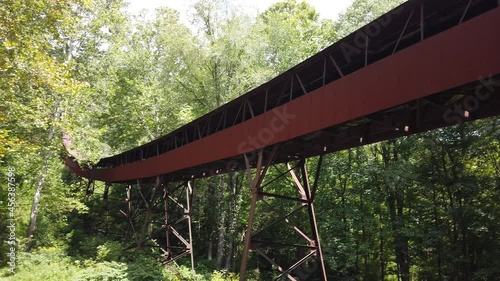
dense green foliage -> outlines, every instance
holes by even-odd
[[[357,0],[335,21],[323,20],[310,4],[293,0],[280,1],[253,19],[224,0],[199,0],[194,3],[189,26],[181,22],[179,12],[166,8],[133,16],[124,12],[122,0],[46,0],[38,1],[0,0],[0,7],[0,177],[0,280],[237,280],[250,197],[246,175],[238,173],[197,180],[192,213],[197,274],[193,275],[186,259],[173,267],[163,267],[157,262],[162,256],[157,246],[164,237],[162,212],[136,202],[134,220],[140,227],[135,236],[128,221],[120,211],[127,208],[124,185],[111,185],[108,193],[102,182],[92,185],[70,173],[59,158],[68,151],[82,163],[90,165],[102,157],[115,154],[157,138],[227,102],[261,84],[403,2],[399,0]],[[496,280],[500,273],[500,119],[492,118],[332,154],[325,157],[315,204],[329,277],[337,280]],[[16,275],[9,274],[10,211],[6,205],[9,178],[15,178]],[[274,205],[259,204],[256,228],[260,228],[295,206],[270,200]],[[253,254],[249,261],[250,280],[270,280],[274,268]],[[278,225],[262,234],[264,240],[279,237],[284,241],[294,241],[288,227]],[[269,252],[281,263],[290,263],[301,254],[282,246]],[[274,193],[294,195],[289,180],[282,178],[267,188]],[[294,223],[307,229],[304,214],[297,214]],[[319,160],[311,157],[306,164],[313,170]],[[140,198],[142,189],[134,188],[131,197]],[[279,166],[270,171],[271,177],[287,167]]]

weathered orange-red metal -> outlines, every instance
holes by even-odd
[[[492,27],[500,27],[500,7],[488,12],[368,66],[281,106],[247,121],[168,152],[144,160],[110,168],[84,170],[67,158],[66,164],[79,176],[107,182],[124,181],[169,174],[180,170],[226,159],[317,131],[386,109],[393,108],[405,103],[472,82],[477,81],[482,77],[500,74],[500,37],[491,33]],[[262,130],[271,126],[280,126],[281,119],[286,119],[285,129],[273,131],[271,141],[249,145],[249,137],[257,137]],[[290,118],[281,118],[286,114]]]

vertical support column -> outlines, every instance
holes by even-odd
[[[195,274],[194,263],[194,256],[193,245],[192,232],[191,211],[191,202],[194,186],[194,179],[192,182],[190,181],[187,182],[186,190],[187,210],[188,227],[189,235],[189,247],[191,262],[191,267],[193,276],[193,278]]]
[[[168,223],[169,219],[168,212],[168,185],[166,182],[165,185],[163,189],[164,212],[165,221],[165,231],[166,243],[165,258],[168,262],[171,256],[171,245],[170,241]]]
[[[320,156],[312,187],[309,181],[305,159],[303,158],[291,165],[287,164],[288,170],[284,172],[272,179],[268,179],[263,186],[262,183],[271,161],[267,161],[263,170],[262,155],[260,152],[257,164],[257,171],[255,177],[252,177],[250,170],[250,163],[246,157],[247,170],[252,190],[252,197],[248,227],[245,239],[245,244],[240,271],[240,281],[246,280],[246,273],[248,258],[251,249],[273,265],[281,272],[274,280],[282,280],[283,277],[291,281],[304,279],[316,272],[321,275],[321,280],[327,281],[326,269],[323,256],[319,234],[314,205],[314,200],[318,184],[318,181],[323,160],[323,156]],[[286,200],[294,202],[299,202],[299,205],[293,208],[287,213],[265,227],[253,233],[253,223],[255,218],[256,206],[257,202],[261,200],[271,208],[270,202],[266,201],[264,197],[271,197],[277,200]],[[310,251],[291,265],[286,267],[281,266],[271,257],[263,249],[271,247],[292,247],[306,249]],[[260,240],[259,237],[266,231],[280,223],[284,223],[290,227],[297,235],[306,241],[307,245],[301,244],[291,244],[285,241],[274,241]],[[264,188],[276,180],[283,177],[291,175],[298,195],[294,196],[264,192]],[[293,216],[299,215],[301,212],[308,217],[309,225],[306,230],[300,229],[300,224],[293,224],[291,221]],[[312,271],[304,272],[302,266],[313,258],[317,261],[318,267]]]
[[[251,243],[251,239],[254,219],[255,217],[255,211],[257,200],[257,189],[254,184],[258,179],[259,174],[260,176],[260,171],[262,160],[262,149],[258,153],[258,165],[256,174],[256,178],[252,178],[250,169],[251,169],[250,165],[249,160],[246,154],[244,155],[248,177],[252,195],[251,200],[247,230],[245,235],[244,248],[242,254],[241,264],[240,271],[240,281],[246,281],[246,272]]]
[[[103,200],[107,202],[109,194],[109,190],[111,185],[110,183],[105,183],[105,187],[103,195]]]
[[[175,261],[189,255],[190,256],[191,268],[194,276],[194,258],[192,228],[191,222],[192,198],[194,183],[190,181],[186,181],[176,186],[171,186],[165,185],[163,198],[164,202],[165,222],[166,250],[164,250],[167,264]],[[188,239],[184,238],[183,234],[176,230],[176,227],[182,223],[186,223],[188,230]],[[185,201],[180,200],[185,196]]]
[[[140,243],[138,237],[137,238],[137,233],[134,226],[132,204],[131,199],[132,201],[131,194],[132,190],[132,186],[131,185],[127,185],[126,190],[126,196],[127,210],[126,212],[120,209],[120,211],[127,219],[131,228],[134,238],[136,240],[136,244],[138,247]]]
[[[259,190],[262,182],[266,174],[270,164],[273,160],[276,149],[276,146],[272,151],[267,160],[264,167],[262,165],[263,159],[263,155],[264,151],[262,149],[258,151],[256,173],[254,178],[251,174],[251,169],[250,160],[245,153],[244,155],[247,171],[248,179],[252,194],[251,201],[247,230],[245,234],[245,242],[243,251],[242,255],[240,271],[240,281],[246,280],[246,274],[248,259],[250,251],[252,240],[253,222],[254,224],[256,206],[259,196]]]
[[[89,179],[88,182],[87,186],[86,184],[85,201],[89,201],[88,200],[91,195],[93,195],[95,187],[95,181],[91,179]]]
[[[326,269],[323,256],[320,240],[319,234],[313,202],[314,198],[312,195],[307,173],[307,169],[305,159],[301,159],[301,169],[303,182],[303,186],[308,206],[309,217],[310,221],[312,234],[316,249],[316,255],[319,262],[320,266],[322,272],[323,280],[327,281]],[[316,190],[322,163],[323,155],[321,155],[319,160],[314,182],[314,194]]]

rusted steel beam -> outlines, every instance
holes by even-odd
[[[296,198],[283,195],[276,194],[265,192],[259,192],[260,195],[268,197],[272,197],[276,198],[283,199],[300,202],[303,203],[307,203],[307,200],[302,198]]]
[[[189,181],[187,182],[186,191],[187,210],[187,214],[186,214],[188,221],[189,248],[191,263],[191,267],[193,276],[193,278],[195,273],[194,260],[193,241],[192,234],[192,230],[191,211],[191,207],[192,197],[194,190],[194,182]]]
[[[260,150],[257,157],[258,157],[255,177],[252,177],[251,172],[251,167],[249,159],[246,153],[244,156],[247,169],[248,178],[252,194],[249,216],[247,228],[245,235],[245,241],[244,248],[242,254],[241,264],[240,271],[240,281],[246,280],[246,272],[248,260],[248,257],[250,253],[252,235],[253,225],[255,217],[255,210],[258,198],[258,191],[263,180],[274,157],[276,150],[275,146],[270,154],[269,154],[264,167],[262,166],[263,164],[264,150]]]
[[[262,250],[258,249],[255,251],[270,263],[276,267],[280,272],[284,273],[286,271],[272,259],[263,252]],[[289,280],[293,281],[297,281],[297,280],[287,273],[283,275],[289,279]]]
[[[314,256],[319,264],[319,272],[323,280],[327,280],[326,271],[320,240],[313,201],[317,188],[323,161],[322,155],[319,159],[315,174],[314,181],[311,186],[308,178],[305,158],[301,158],[295,164],[287,163],[287,172],[279,174],[277,178],[283,177],[283,174],[290,174],[297,192],[297,197],[269,193],[264,191],[260,183],[269,175],[259,172],[262,168],[262,160],[258,160],[258,165],[255,178],[251,175],[249,162],[247,158],[247,170],[252,189],[252,198],[250,211],[249,226],[246,234],[245,245],[240,272],[240,280],[245,280],[246,265],[250,252],[250,248],[258,253],[274,265],[279,269],[281,268],[279,277],[283,276],[291,280],[296,280],[292,273],[296,268]],[[253,230],[250,226],[254,220],[256,215],[256,206],[260,196],[269,196],[277,199],[298,201],[301,205],[253,234]],[[261,249],[264,245],[267,247],[291,247],[309,249],[309,254],[302,258],[285,271],[274,262],[272,258],[268,257]],[[257,239],[261,234],[282,222],[285,223],[295,231],[301,239],[304,239],[307,245],[292,243],[281,241],[268,241]],[[308,231],[305,231],[296,226],[292,221],[292,216],[299,213],[302,210],[306,210],[309,222]],[[261,201],[272,207],[272,205],[265,200]],[[268,180],[273,183],[276,178],[272,178]],[[279,173],[279,168],[275,167]],[[260,156],[262,159],[262,152]]]
[[[272,223],[268,225],[254,234],[253,235],[254,237],[257,236],[264,231],[272,227],[281,222],[287,218],[295,214],[307,206],[303,205],[301,206],[289,213],[281,217]]]
[[[407,21],[406,22],[405,26],[404,26],[400,35],[397,41],[392,53],[394,54],[396,52],[400,42],[402,38],[406,31],[408,25],[414,13],[413,9],[409,16]]]
[[[317,257],[319,261],[323,280],[327,281],[326,268],[324,262],[324,258],[323,256],[319,234],[318,228],[314,206],[311,194],[311,190],[308,177],[306,165],[306,159],[300,159],[301,166],[302,178],[305,194],[306,192],[306,197],[308,201],[308,208],[309,216],[313,238],[316,248],[317,253]],[[314,186],[317,186],[317,182],[319,181],[319,177],[320,173],[317,171],[314,181]]]
[[[279,280],[283,275],[287,275],[288,274],[297,268],[305,262],[316,253],[313,251],[312,251],[298,261],[293,265],[277,277],[275,280]],[[326,276],[325,279],[323,280],[326,280]]]
[[[307,95],[298,96],[285,104],[278,102],[276,107],[256,117],[181,147],[177,144],[178,148],[144,160],[123,165],[84,171],[74,164],[69,166],[80,175],[108,182],[126,181],[157,176],[175,174],[189,168],[208,165],[218,161],[235,158],[271,145],[281,144],[297,138],[336,126],[341,126],[354,119],[391,109],[395,110],[402,105],[472,83],[480,83],[480,77],[488,77],[500,74],[500,55],[497,51],[500,47],[500,38],[491,35],[491,27],[500,25],[500,8],[495,8],[457,26],[441,32],[401,51],[401,43],[397,55],[390,55],[393,49],[389,48],[387,56],[375,63],[369,61],[370,67],[348,70],[349,75],[334,81],[328,81],[326,86],[311,90]],[[274,132],[271,143],[260,143],[254,146],[246,146],[242,150],[240,144],[247,142],[249,136],[258,136],[263,124],[270,124],[277,118],[277,112],[281,116],[295,116],[287,121],[286,129]],[[400,26],[390,26],[395,32],[387,46],[394,45],[411,11],[419,7],[414,3],[404,7],[412,8],[398,16]],[[274,89],[283,85],[287,88],[291,86],[290,75],[297,70],[270,84]],[[427,128],[448,126],[453,124],[437,120],[421,127]],[[338,45],[326,49],[321,58],[333,54],[338,54]],[[418,39],[418,24],[414,26],[409,24],[407,34],[415,34],[414,40]],[[373,38],[370,42],[370,60],[375,47],[384,48]],[[342,147],[355,147],[369,142],[353,141]],[[396,138],[400,134],[386,134],[384,139]],[[241,106],[247,97],[230,104]],[[282,92],[273,89],[272,97],[278,97]],[[432,17],[428,6],[426,19]],[[321,64],[319,74],[323,66],[323,60],[318,60]],[[463,1],[462,10],[469,1]],[[208,151],[205,147],[218,147]],[[449,25],[456,18],[447,20]],[[306,77],[300,76],[305,85]],[[498,111],[489,113],[498,115]],[[190,158],[186,155],[198,155]],[[481,112],[488,107],[481,107]],[[472,5],[468,13],[472,13]],[[363,60],[358,55],[357,60]]]
[[[177,186],[170,187],[167,185],[164,186],[164,192],[163,199],[164,203],[165,221],[166,248],[166,264],[171,263],[188,255],[190,256],[191,268],[193,275],[194,273],[194,261],[193,240],[192,231],[191,210],[192,198],[194,183],[190,181],[186,181]],[[188,233],[181,233],[173,227],[182,223],[187,223]],[[172,234],[185,247],[173,246],[170,235]],[[180,203],[181,196],[185,197],[185,203]],[[177,198],[174,198],[177,191],[181,192],[177,196]],[[176,250],[176,254],[173,254],[172,250]],[[181,212],[176,211],[176,209],[181,210]],[[186,234],[189,238],[184,238]]]

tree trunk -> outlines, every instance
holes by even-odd
[[[409,270],[408,247],[408,239],[400,233],[402,229],[402,225],[401,221],[402,219],[398,213],[398,208],[396,204],[396,200],[394,194],[392,194],[387,198],[387,202],[389,206],[389,210],[390,214],[393,233],[394,241],[394,249],[399,272],[398,274],[401,278],[402,281],[409,281]]]
[[[52,152],[50,148],[50,144],[53,139],[55,131],[55,124],[52,124],[47,137],[48,148],[44,151],[45,154],[41,170],[37,182],[35,193],[33,198],[33,202],[30,215],[30,220],[27,233],[27,241],[25,247],[26,251],[31,251],[34,241],[34,233],[35,235],[37,217],[41,198],[41,193],[44,186],[45,178],[46,173],[47,175],[49,161],[52,155]],[[52,119],[53,123],[58,120],[59,114],[59,110],[57,106]]]
[[[382,223],[382,212],[381,210],[379,214],[380,232],[380,241],[379,248],[380,254],[379,252],[380,266],[380,280],[385,280],[385,268],[386,266],[384,254],[384,246],[385,248],[384,241],[384,233]]]
[[[226,254],[225,268],[227,271],[231,271],[231,263],[233,254],[234,246],[234,238],[232,237],[230,237],[228,247],[227,246],[228,251]]]
[[[34,235],[36,227],[36,223],[38,212],[41,195],[42,190],[44,185],[45,176],[43,176],[47,173],[48,167],[48,163],[47,163],[50,153],[45,156],[44,165],[40,171],[40,175],[37,182],[37,185],[34,196],[30,216],[30,220],[28,228],[27,236],[26,251],[31,251],[34,243]]]
[[[207,256],[207,260],[211,261],[213,258],[213,244],[212,237],[210,237],[208,248]]]
[[[227,207],[224,203],[226,199],[225,196],[225,188],[224,177],[226,176],[220,176],[220,183],[221,189],[217,191],[220,192],[218,199],[218,204],[219,208],[218,209],[220,214],[218,226],[218,234],[217,255],[217,263],[216,270],[218,271],[222,269],[226,243],[226,221]]]
[[[222,214],[221,219],[219,226],[218,240],[217,251],[217,263],[216,270],[218,271],[222,269],[222,265],[224,256],[226,242],[225,241],[226,237],[225,218],[225,214]]]
[[[398,270],[398,278],[400,277],[402,281],[410,281],[410,264],[408,251],[409,247],[408,242],[408,238],[405,234],[401,233],[405,226],[404,219],[404,194],[401,194],[401,189],[394,186],[386,185],[386,200],[389,210],[394,240],[394,248]],[[386,146],[382,144],[382,157],[385,167],[389,167],[392,163],[398,161],[398,154],[396,146],[392,141]],[[390,152],[392,147],[392,153]]]
[[[439,218],[438,213],[437,193],[435,184],[432,183],[433,197],[433,207],[434,221],[436,229],[437,230],[441,229],[440,228],[440,222]],[[442,269],[442,256],[441,249],[442,247],[441,242],[442,244],[441,239],[437,239],[437,243],[436,247],[437,255],[438,276],[438,280],[441,281],[443,280]]]
[[[228,226],[227,235],[229,242],[227,247],[226,260],[226,264],[225,269],[229,271],[230,269],[232,256],[234,251],[234,242],[239,212],[241,205],[239,199],[241,195],[241,191],[243,184],[243,179],[239,180],[237,176],[235,178],[234,174],[229,174],[228,187],[231,192],[229,210]]]
[[[153,205],[155,201],[156,195],[156,191],[160,185],[161,181],[160,177],[157,177],[156,180],[151,187],[152,189],[152,194],[149,200],[145,197],[142,191],[142,185],[138,182],[138,188],[141,198],[144,202],[146,208],[144,218],[139,232],[137,235],[138,239],[138,243],[137,248],[141,250],[144,246],[144,242],[147,240],[146,238],[151,236],[152,230],[152,219],[154,215]]]

